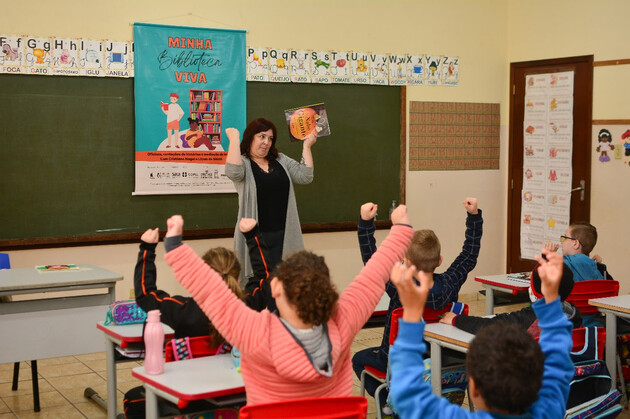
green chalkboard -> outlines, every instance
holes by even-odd
[[[134,118],[133,79],[54,76],[0,75],[0,112],[3,116],[0,190],[3,200],[0,210],[0,249],[125,241],[137,238],[137,233],[154,226],[164,226],[165,218],[175,213],[184,214],[187,230],[198,237],[230,236],[236,220],[237,194],[131,196],[134,189]],[[321,102],[326,104],[332,135],[320,138],[314,147],[315,179],[311,185],[295,185],[301,221],[306,230],[330,230],[356,220],[360,204],[368,200],[378,202],[385,214],[392,200],[399,200],[401,193],[401,122],[401,89],[394,87],[343,85],[255,83],[248,83],[247,120],[262,116],[275,122],[278,128],[278,149],[299,161],[301,154],[301,143],[290,143],[283,111],[288,108]]]

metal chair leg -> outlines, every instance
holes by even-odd
[[[19,374],[20,362],[15,362],[14,365],[13,377],[12,386],[12,391],[14,391],[18,390],[18,384]]]
[[[38,385],[37,360],[31,360],[32,380],[33,395],[34,407],[34,411],[39,413],[40,409],[39,390]]]

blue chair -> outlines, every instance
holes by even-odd
[[[40,412],[40,406],[38,386],[37,360],[31,360],[32,378],[33,389],[34,409],[35,412]],[[15,361],[14,366],[12,389],[13,391],[17,391],[18,387],[19,369],[20,363]],[[0,269],[11,269],[10,263],[9,254],[5,253],[0,253]]]

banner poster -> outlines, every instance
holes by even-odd
[[[448,86],[458,86],[459,83],[458,79],[459,75],[459,61],[458,57],[443,56],[442,67],[442,84]]]
[[[80,40],[80,51],[79,55],[80,61],[80,70],[79,68],[80,75],[86,76],[101,77],[105,76],[104,65],[105,58],[104,53],[105,48],[104,46],[104,42],[92,40]]]
[[[56,39],[51,39],[52,45],[52,75],[68,75],[75,76],[79,75],[79,53],[80,41],[76,39]]]
[[[350,62],[350,53],[339,51],[331,51],[331,64],[330,71],[332,78],[332,83],[347,84],[351,84],[351,74],[349,60]]]
[[[236,192],[233,184],[225,175],[225,163],[229,141],[225,134],[225,128],[235,127],[242,133],[245,126],[246,92],[246,60],[245,31],[227,30],[134,23],[135,58],[135,81],[136,151],[135,194],[228,193]]]
[[[330,71],[332,53],[328,51],[311,51],[311,68],[312,82],[322,84],[331,84],[332,78]]]
[[[246,59],[247,65],[247,81],[269,81],[269,51],[265,48],[256,48],[248,47]]]
[[[291,50],[275,49],[269,49],[269,81],[274,82],[289,83],[291,82],[289,62]]]
[[[437,56],[425,55],[425,69],[426,79],[425,84],[434,86],[441,85],[442,73],[442,56]]]
[[[389,69],[388,64],[389,54],[379,54],[369,53],[369,60],[368,65],[370,72],[370,84],[375,85],[389,85],[388,74]]]
[[[369,54],[360,52],[349,52],[349,57],[350,55],[349,62],[351,83],[358,84],[370,84],[370,70],[368,66],[369,62]]]
[[[424,62],[424,55],[407,55],[407,85],[423,85],[425,81]]]
[[[564,234],[570,222],[571,190],[572,185],[573,97],[574,72],[563,72],[542,74],[526,75],[525,108],[523,126],[523,181],[521,215],[521,258],[532,260],[546,242],[559,243],[560,236]]]
[[[311,70],[311,51],[307,50],[291,50],[289,64],[292,83],[309,83],[312,81]]]
[[[0,73],[18,74],[26,72],[24,64],[25,60],[25,53],[24,49],[25,41],[24,37],[10,36],[0,36],[0,47],[2,52],[0,55]]]
[[[26,73],[40,75],[48,75],[52,74],[52,62],[51,39],[47,38],[38,38],[31,37],[26,38],[25,47],[25,59]]]

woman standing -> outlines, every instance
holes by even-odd
[[[270,250],[272,266],[278,263],[284,255],[304,248],[293,184],[307,184],[313,181],[313,159],[311,148],[316,141],[315,131],[303,139],[302,161],[300,163],[279,152],[275,147],[277,130],[272,122],[262,118],[258,118],[248,124],[243,134],[243,140],[240,144],[239,131],[233,128],[226,129],[226,134],[229,140],[229,146],[225,169],[226,176],[235,183],[239,199],[239,209],[234,238],[236,252],[244,268],[241,272],[242,282],[253,274],[245,240],[238,227],[242,217],[257,219],[262,236]]]

